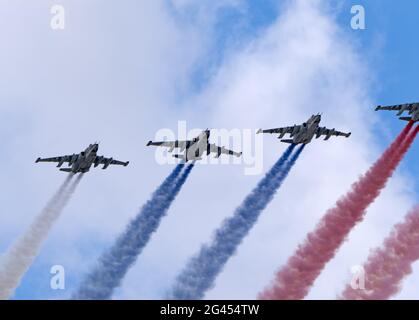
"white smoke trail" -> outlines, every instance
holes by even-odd
[[[10,299],[13,295],[15,290],[20,283],[22,278],[29,268],[35,259],[52,226],[70,199],[81,179],[83,175],[79,175],[76,180],[71,183],[73,174],[70,174],[43,210],[35,219],[24,234],[12,245],[2,258],[0,266],[0,300]]]

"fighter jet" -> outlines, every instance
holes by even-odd
[[[56,157],[48,158],[38,158],[35,163],[42,162],[58,162],[57,167],[61,167],[64,163],[68,163],[68,167],[72,168],[61,168],[60,171],[76,173],[85,173],[89,171],[93,164],[95,168],[100,164],[104,164],[102,169],[106,169],[110,165],[120,165],[127,166],[130,162],[123,162],[116,160],[112,158],[108,158],[101,156],[97,156],[97,152],[99,148],[99,143],[95,143],[89,145],[86,149],[78,154],[68,155]]]
[[[318,138],[323,135],[326,136],[324,140],[328,140],[332,136],[340,136],[349,137],[352,133],[345,133],[324,127],[320,127],[319,125],[321,121],[321,114],[316,114],[318,115],[313,115],[305,122],[301,125],[296,125],[289,127],[285,127],[265,130],[259,129],[257,133],[262,133],[279,134],[279,139],[281,139],[281,142],[295,144],[307,144],[311,142],[314,136]],[[286,135],[284,134],[289,134],[292,139],[282,139]]]
[[[149,141],[146,146],[161,146],[169,148],[168,152],[173,152],[174,148],[179,148],[179,152],[185,152],[182,154],[174,154],[173,157],[181,159],[186,162],[190,160],[193,161],[197,160],[201,160],[204,153],[205,152],[207,156],[211,153],[215,153],[215,157],[218,158],[222,154],[233,155],[238,157],[242,155],[242,152],[237,152],[229,150],[224,147],[220,147],[208,142],[210,135],[210,130],[206,129],[200,134],[196,137],[191,140],[181,141],[178,140],[174,141],[165,141],[157,142]]]
[[[376,111],[380,110],[384,110],[399,111],[396,116],[400,116],[405,112],[403,111],[408,111],[409,116],[408,117],[404,116],[398,118],[401,120],[409,121],[413,121],[415,122],[419,121],[419,103],[408,103],[406,104],[397,105],[385,106],[377,106],[375,110]]]

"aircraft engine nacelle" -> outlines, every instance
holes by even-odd
[[[318,128],[318,129],[315,136],[317,140],[319,138],[320,138],[323,133],[325,132],[325,128],[323,126],[322,128]]]
[[[110,158],[104,165],[102,169],[105,169],[110,165],[113,160],[113,158]]]
[[[296,125],[295,124],[290,135],[292,138],[297,132],[298,134],[299,129],[298,131],[298,126]]]
[[[409,110],[409,114],[411,115],[417,113],[419,110],[419,104],[415,103],[416,104],[412,104],[410,109]]]
[[[410,105],[408,104],[404,104],[406,105],[401,105],[401,109],[400,110],[397,114],[399,116],[403,114],[405,110],[409,109]]]
[[[78,158],[77,155],[73,154],[70,158],[70,160],[68,164],[68,166],[70,166],[74,164],[74,163],[77,159]]]

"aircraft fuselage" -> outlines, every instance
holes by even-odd
[[[94,163],[97,158],[97,156],[98,146],[95,144],[90,146],[85,150],[76,155],[74,153],[72,157],[72,158],[68,165],[72,167],[71,168],[65,169],[61,169],[59,170],[68,172],[77,173],[85,173],[89,171],[91,167]]]
[[[320,123],[321,119],[320,115],[316,115],[309,118],[307,122],[303,123],[299,131],[294,134],[291,134],[293,144],[306,144],[310,143],[315,135]]]
[[[203,132],[198,136],[199,137],[194,138],[190,144],[186,145],[184,155],[176,154],[173,156],[180,159],[182,159],[186,162],[188,161],[201,160],[204,153],[205,152],[209,155],[209,142],[210,132],[211,131],[207,130]]]

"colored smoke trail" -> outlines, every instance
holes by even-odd
[[[279,188],[303,150],[305,145],[300,147],[288,161],[296,145],[290,145],[283,155],[259,183],[255,189],[247,196],[242,204],[236,210],[233,216],[225,220],[220,227],[215,233],[212,242],[208,245],[203,245],[197,255],[193,256],[189,261],[185,268],[176,279],[173,287],[168,295],[170,299],[202,299],[206,291],[210,289],[214,284],[216,278],[226,264],[230,257],[234,255],[238,247],[256,222],[260,214],[274,197],[275,191]]]
[[[357,289],[353,289],[349,284],[342,293],[342,299],[359,300],[365,300],[367,299],[380,300],[388,299],[400,291],[402,280],[412,273],[412,264],[419,259],[419,206],[416,206],[405,218],[404,222],[396,225],[388,238],[386,238],[382,247],[372,252],[364,265],[365,275],[365,290]]]
[[[194,164],[187,165],[179,164],[153,194],[151,198],[142,208],[139,213],[128,225],[124,233],[119,236],[113,246],[100,257],[98,263],[89,273],[80,286],[77,292],[73,295],[73,299],[95,300],[102,299],[110,299],[115,289],[119,287],[124,277],[137,258],[149,241],[152,235],[157,229],[161,220],[165,215],[176,196],[185,182],[194,166]]]
[[[303,299],[325,266],[334,256],[354,226],[362,220],[368,206],[373,203],[383,189],[412,143],[418,132],[418,128],[409,134],[412,125],[411,121],[375,164],[353,185],[350,191],[337,202],[334,208],[328,210],[313,232],[309,233],[305,241],[289,259],[284,267],[278,271],[273,282],[269,288],[259,294],[259,299]]]
[[[406,137],[398,150],[398,151],[392,161],[392,165],[396,167],[397,167],[398,163],[402,160],[404,156],[407,152],[417,136],[419,132],[419,126],[416,126],[414,130]],[[409,122],[412,123],[413,125],[413,122]]]
[[[75,181],[71,182],[73,174],[69,174],[64,182],[56,193],[49,202],[42,212],[37,216],[28,229],[12,246],[5,254],[2,258],[0,266],[0,300],[8,299],[12,297],[22,278],[29,268],[35,259],[42,245],[55,221],[59,218],[60,214],[68,202],[75,191],[83,175],[78,176]]]

